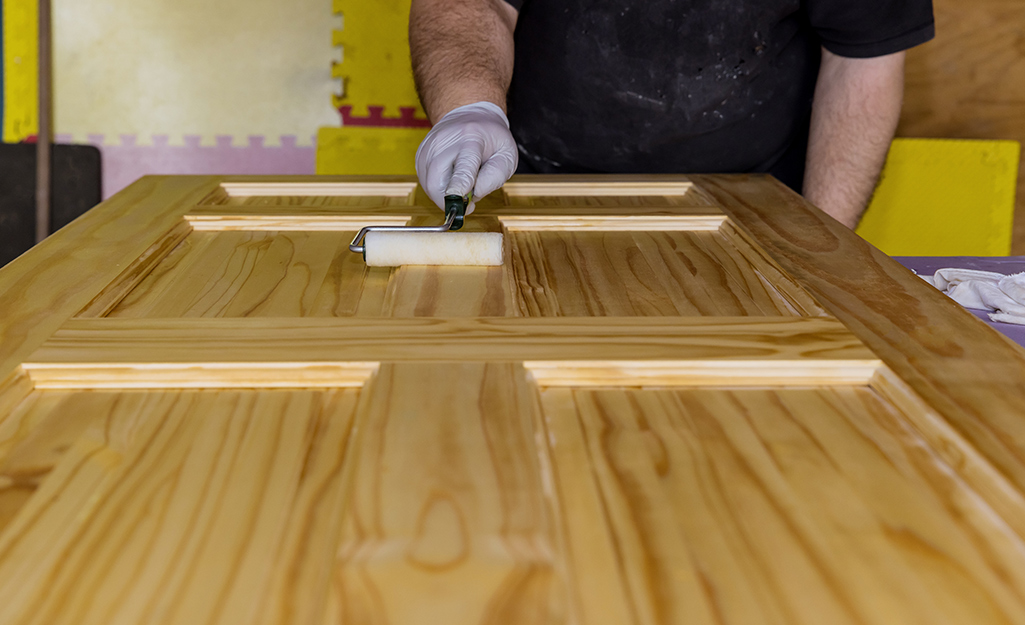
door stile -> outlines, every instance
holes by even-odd
[[[332,611],[346,622],[458,623],[555,623],[565,621],[568,591],[551,497],[538,444],[544,439],[537,430],[536,389],[519,364],[479,363],[385,363],[367,385],[355,425],[354,454],[349,462],[347,504],[339,551]],[[438,587],[459,587],[459,595],[438,595]]]

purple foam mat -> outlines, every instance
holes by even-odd
[[[215,145],[202,145],[200,136],[186,135],[182,136],[183,145],[172,145],[168,135],[153,135],[149,145],[142,145],[137,136],[128,134],[114,138],[92,133],[86,142],[99,148],[102,154],[103,199],[107,199],[142,176],[151,174],[234,175],[310,175],[315,173],[316,150],[315,145],[316,136],[311,137],[311,145],[305,146],[298,145],[298,138],[290,135],[280,136],[278,145],[266,145],[263,136],[250,136],[243,140],[238,140],[226,135],[215,136]],[[68,135],[57,135],[58,142],[70,143],[72,138]]]
[[[1025,256],[989,257],[953,256],[955,257],[892,257],[899,263],[921,275],[933,275],[938,269],[951,268],[960,268],[995,272],[1007,275],[1025,271]],[[989,320],[988,311],[967,308],[967,310],[1021,346],[1025,347],[1025,326],[1021,325],[993,322]]]

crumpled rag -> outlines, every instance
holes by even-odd
[[[1009,275],[992,272],[955,268],[944,268],[936,271],[933,276],[919,276],[965,307],[992,311],[989,315],[992,321],[1025,325],[1025,272]]]

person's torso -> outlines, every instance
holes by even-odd
[[[521,149],[521,156],[534,171],[659,172],[765,171],[806,128],[819,60],[818,41],[803,17],[800,0],[753,2],[749,0],[654,0],[634,3],[626,0],[525,0],[517,21],[515,68],[508,101],[510,122]]]

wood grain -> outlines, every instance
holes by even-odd
[[[120,361],[28,365],[30,378],[36,389],[119,389],[128,390],[151,389],[250,389],[361,388],[378,366],[378,362],[345,361],[341,362],[305,362],[301,361],[268,363],[212,362],[186,363],[151,362],[142,363]]]
[[[156,242],[133,262],[81,311],[75,316],[79,317],[102,317],[107,315],[153,271],[173,251],[183,242],[192,230],[189,223],[183,221],[178,223],[163,237]]]
[[[202,213],[194,211],[185,216],[188,222],[194,230],[210,231],[330,231],[355,232],[368,225],[406,226],[409,221],[409,216],[400,215],[344,214],[335,213],[317,214],[288,214],[283,211],[263,212],[255,213],[250,211],[230,213],[223,211],[209,211]]]
[[[824,388],[800,390],[575,391],[551,388],[541,395],[556,487],[567,523],[586,530],[567,532],[569,553],[580,593],[575,602],[590,622],[687,623],[1011,623],[1024,621],[1025,555],[1020,541],[990,510],[978,505],[970,491],[873,391],[855,388]],[[624,588],[629,600],[618,599]]]
[[[322,614],[332,570],[343,489],[339,487],[357,391],[317,392],[156,393],[119,395],[114,407],[80,413],[89,425],[53,468],[52,473],[0,538],[0,620],[9,623],[226,623],[237,622],[274,623],[315,622]]]
[[[803,312],[809,307],[795,304],[802,296],[782,293],[752,269],[734,244],[711,232],[709,241],[684,235],[610,232],[594,237],[576,232],[628,230],[653,227],[692,230],[719,228],[723,217],[687,214],[639,217],[538,215],[489,217],[484,209],[467,221],[467,228],[499,229],[502,223],[521,231],[504,268],[468,268],[406,267],[386,273],[366,268],[345,254],[355,226],[373,223],[435,224],[441,212],[434,210],[422,215],[383,215],[317,212],[292,215],[280,208],[267,212],[224,212],[208,206],[186,215],[195,231],[113,308],[106,306],[111,316],[247,316],[384,314],[406,316],[540,314],[738,314],[771,311],[782,315]],[[537,257],[545,255],[572,255],[576,264],[564,269],[560,280],[537,274],[562,260]],[[717,304],[710,293],[726,282],[736,291]],[[636,268],[648,282],[643,289],[627,289]],[[564,303],[558,301],[558,291],[579,292],[579,299]],[[640,265],[629,258],[636,246],[646,250]],[[583,275],[581,266],[600,262],[593,275]],[[679,281],[691,286],[689,294],[677,295]],[[631,297],[620,305],[617,289],[627,290]],[[299,313],[283,310],[298,301]],[[694,306],[690,299],[712,301]],[[338,293],[349,293],[342,306]],[[715,282],[701,286],[706,277]],[[791,283],[789,291],[801,291]]]
[[[197,205],[186,214],[186,219],[198,230],[251,229],[270,230],[275,223],[282,224],[282,230],[297,230],[307,226],[313,229],[355,229],[371,223],[386,223],[402,226],[408,218],[428,218],[433,226],[443,221],[443,212],[432,204],[396,207],[372,202],[361,205],[340,206],[312,205],[318,198],[309,198],[310,204],[301,206],[269,204],[261,205]],[[638,230],[623,220],[628,217],[642,223],[650,223],[680,229],[707,228],[711,223],[720,224],[724,218],[720,209],[711,206],[679,207],[668,206],[632,207],[628,216],[624,216],[622,209],[613,205],[604,207],[568,206],[558,202],[541,206],[521,207],[483,202],[466,221],[468,227],[482,218],[497,217],[514,225],[521,224],[553,228],[556,224],[579,225],[597,224],[601,229]]]
[[[753,269],[732,243],[717,232],[595,232],[566,230],[561,232],[511,232],[508,237],[512,255],[511,263],[518,294],[517,310],[523,316],[744,315],[796,315],[795,307]]]
[[[401,198],[411,200],[417,187],[417,182],[409,177],[395,177],[388,179],[381,177],[314,177],[300,178],[289,181],[272,181],[255,179],[251,181],[242,181],[238,179],[226,179],[220,186],[228,197],[271,197],[280,196],[325,198],[332,197],[350,197],[359,198],[374,197]]]
[[[272,234],[241,232],[229,232],[217,233],[195,232],[185,240],[189,245],[168,257],[167,271],[160,267],[140,283],[133,293],[111,312],[109,316],[144,316],[149,315],[165,317],[194,316],[218,316],[253,276],[258,261],[266,255],[275,238]]]
[[[428,317],[461,316],[503,317],[508,315],[514,300],[514,285],[507,269],[508,260],[501,266],[436,266],[406,265],[393,269],[383,305],[388,317]],[[463,232],[503,232],[502,224],[494,217],[475,215],[465,221]],[[439,224],[437,216],[411,218],[410,226],[430,226]],[[503,249],[508,258],[508,244]]]
[[[348,243],[343,240],[337,247],[318,292],[307,312],[309,317],[381,317],[386,313],[385,300],[393,273],[393,268],[368,267],[360,255],[352,253],[347,247]]]
[[[502,190],[506,199],[525,197],[552,197],[567,198],[572,201],[581,197],[686,196],[694,190],[694,185],[684,176],[666,176],[658,179],[624,176],[575,176],[571,179],[549,175],[547,176],[519,176],[503,185]]]
[[[511,624],[564,623],[566,583],[557,573],[558,542],[538,464],[535,396],[522,368],[510,364],[452,364],[442,366],[411,364],[384,365],[367,389],[357,422],[359,455],[349,474],[352,484],[339,551],[333,601],[336,623],[496,623]],[[444,411],[431,411],[429,406],[446,406]]]
[[[599,217],[527,216],[508,216],[500,218],[502,225],[509,231],[689,231],[718,231],[726,218],[722,216],[681,215],[683,216],[610,216]]]
[[[615,190],[619,195],[604,194],[575,196],[569,195],[542,195],[538,196],[520,195],[508,195],[505,204],[512,209],[521,209],[550,208],[587,210],[600,209],[641,208],[674,212],[680,208],[699,209],[694,212],[706,212],[707,205],[703,197],[696,197],[688,194],[670,195],[629,195],[629,189]],[[567,190],[587,187],[588,186],[572,185]],[[507,186],[516,183],[511,181]]]
[[[767,362],[803,360],[818,362],[861,362],[876,357],[840,323],[826,318],[702,318],[698,317],[572,318],[470,318],[328,319],[237,319],[228,324],[213,319],[78,319],[70,321],[24,363],[33,375],[50,365],[124,364],[259,363],[319,363],[371,361],[461,361],[465,362],[543,360],[701,360],[721,362]]]
[[[901,413],[904,421],[940,457],[956,472],[957,476],[994,510],[1020,538],[1025,539],[1025,495],[1020,491],[975,448],[901,380],[893,371],[886,367],[881,367],[873,374],[870,384],[871,388]]]
[[[195,232],[109,314],[113,317],[238,317],[261,316],[323,316],[357,314],[359,310],[380,313],[388,285],[389,271],[369,268],[347,248],[355,232]]]
[[[367,270],[347,246],[353,221],[366,216],[438,221],[440,213],[411,178],[208,178],[144,180],[0,271],[0,624],[554,623],[663,625],[677,623],[1025,623],[1025,353],[777,183],[760,176],[622,177],[516,179],[534,195],[484,197],[467,228],[511,229],[507,263],[493,272]],[[717,224],[706,231],[623,230],[629,216],[639,224]],[[187,232],[189,218],[232,230]]]
[[[1010,479],[1019,490],[1025,488],[1025,439],[1021,425],[1025,409],[1025,352],[1007,341],[964,309],[828,217],[779,184],[757,176],[717,177],[695,177],[704,189],[717,198],[730,217],[827,310],[858,336],[916,393]]]
[[[425,316],[466,315],[505,316],[514,296],[512,280],[502,267],[443,267],[408,266],[396,269],[367,267],[360,256],[348,250],[354,231],[253,231],[194,232],[108,313],[113,317],[282,317],[367,315],[372,316]],[[494,218],[477,218],[468,228],[500,227]],[[414,226],[422,221],[437,222],[435,218],[412,218]]]
[[[218,200],[224,207],[240,207],[252,209],[263,208],[267,209],[297,207],[342,209],[349,208],[361,209],[386,208],[392,209],[409,206],[409,199],[405,197],[373,196],[351,196],[347,195],[325,196],[303,195],[275,195],[233,196],[229,195],[222,200]]]
[[[826,316],[827,314],[820,304],[773,260],[762,252],[757,244],[730,222],[725,221],[719,232],[729,241],[743,259],[758,276],[760,280],[794,311],[807,316]]]
[[[5,412],[5,418],[0,424],[0,532],[7,527],[52,472],[56,465],[90,423],[84,415],[109,412],[120,400],[116,395],[95,393],[37,392],[29,394],[16,408]]]
[[[683,176],[664,176],[658,177],[629,175],[599,176],[577,175],[571,179],[563,176],[535,175],[531,176],[515,176],[502,187],[500,201],[509,206],[533,207],[544,206],[601,208],[606,207],[711,207],[715,204]]]
[[[863,360],[818,360],[807,358],[799,360],[743,361],[717,360],[646,360],[642,361],[612,360],[575,361],[571,360],[524,361],[524,365],[540,386],[581,388],[600,387],[722,387],[750,386],[773,387],[836,385],[866,385],[881,365],[880,361],[871,358]]]
[[[0,276],[0,350],[0,379],[6,378],[26,357],[69,317],[81,310],[124,270],[178,223],[191,206],[210,193],[216,184],[212,178],[202,177],[179,178],[147,177],[135,183],[113,198],[101,204],[3,268]]]
[[[437,207],[419,206],[404,206],[400,207],[377,204],[345,207],[312,205],[294,206],[285,205],[281,206],[270,205],[258,206],[238,205],[202,204],[193,207],[185,216],[188,221],[200,224],[197,228],[215,229],[218,221],[250,223],[255,227],[261,227],[264,222],[279,220],[286,223],[346,222],[350,219],[363,219],[366,215],[376,219],[415,216],[436,216],[440,218],[443,213]],[[308,200],[314,203],[319,198],[313,197]],[[209,221],[209,226],[203,224]]]
[[[2,423],[6,415],[20,403],[32,390],[32,385],[28,376],[20,366],[9,374],[6,379],[0,381],[0,423]]]

